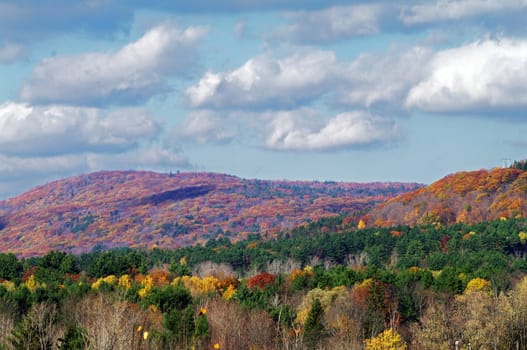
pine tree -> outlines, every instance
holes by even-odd
[[[310,310],[305,323],[304,330],[304,343],[307,349],[316,349],[318,344],[325,335],[326,331],[323,323],[324,321],[324,311],[322,307],[321,303],[319,299],[314,299]]]

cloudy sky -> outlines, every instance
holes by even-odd
[[[146,169],[160,171],[213,171],[249,178],[354,181],[415,181],[429,183],[455,171],[502,166],[502,160],[527,158],[527,0],[346,1],[342,0],[195,0],[191,1],[137,0],[34,0],[0,1],[0,199],[54,179],[104,169]]]

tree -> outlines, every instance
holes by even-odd
[[[56,306],[53,304],[36,304],[31,309],[27,315],[23,319],[15,328],[11,340],[12,347],[16,350],[50,350],[57,339],[57,334],[56,322],[58,316]]]
[[[308,349],[316,349],[318,345],[321,340],[326,334],[324,323],[324,311],[322,307],[321,303],[319,299],[314,299],[313,303],[306,320],[304,327],[304,343]]]
[[[6,254],[2,253],[0,256],[0,279],[4,279],[12,281],[18,278],[20,278],[23,271],[23,267],[21,263],[20,263],[15,255],[11,253]]]

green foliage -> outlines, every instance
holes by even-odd
[[[69,325],[67,329],[63,338],[59,339],[58,346],[59,350],[83,350],[88,347],[88,343],[84,329],[71,325]]]
[[[10,253],[2,253],[0,256],[0,279],[4,279],[13,281],[18,279],[21,277],[23,269],[22,265],[14,254]]]
[[[450,267],[445,267],[441,272],[435,282],[434,286],[436,290],[443,292],[449,292],[453,294],[457,294],[461,293],[464,289],[463,281],[460,278],[460,272],[454,268]]]
[[[186,264],[182,264],[178,262],[179,263],[172,263],[169,268],[169,271],[178,277],[187,276],[191,276],[192,274],[191,270]]]
[[[321,303],[319,299],[314,299],[311,308],[308,314],[304,327],[304,335],[303,340],[305,345],[307,349],[317,349],[318,345],[321,341],[326,335],[326,330],[324,324],[324,312]]]
[[[172,311],[179,311],[183,310],[192,304],[193,299],[189,291],[181,283],[175,286],[171,285],[164,286],[160,288],[154,287],[146,299],[147,305],[156,305],[162,313],[169,313]]]
[[[525,171],[527,171],[527,161],[525,160],[518,160],[520,161],[515,160],[510,167],[510,168],[517,169]]]
[[[197,343],[199,349],[200,344],[202,346],[208,342],[210,338],[210,332],[208,319],[206,314],[199,314],[195,320],[195,328],[194,333],[195,343]]]
[[[165,331],[163,335],[163,341],[167,344],[175,343],[182,345],[186,348],[191,344],[195,330],[194,310],[192,306],[190,304],[182,310],[172,309],[165,314],[163,320],[163,324]]]

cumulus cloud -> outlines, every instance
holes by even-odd
[[[8,64],[13,63],[20,60],[27,59],[29,55],[29,49],[23,45],[12,43],[8,43],[0,47],[0,63],[4,64]]]
[[[135,104],[146,100],[155,94],[167,90],[166,76],[175,73],[184,74],[195,61],[195,50],[197,43],[205,34],[207,30],[202,27],[189,27],[184,31],[167,24],[153,28],[136,41],[125,46],[115,53],[89,53],[71,56],[59,56],[44,60],[37,66],[23,86],[20,95],[23,100],[36,103],[93,104],[97,105],[112,104]]]
[[[4,198],[18,194],[34,186],[40,185],[48,181],[64,177],[101,170],[126,170],[130,169],[139,170],[172,171],[179,169],[191,169],[192,165],[186,157],[176,150],[156,145],[150,147],[131,150],[118,155],[112,154],[86,152],[88,153],[35,157],[25,157],[0,155],[0,198]]]
[[[330,86],[339,74],[340,69],[334,53],[329,51],[312,51],[301,54],[297,54],[280,59],[274,59],[267,56],[259,56],[249,60],[238,69],[228,72],[221,73],[207,72],[196,85],[190,87],[185,91],[189,104],[193,107],[233,108],[242,107],[248,108],[257,107],[263,107],[277,109],[295,107],[321,95],[334,86]]]
[[[502,39],[502,40],[488,40],[438,52],[432,60],[426,74],[409,92],[405,102],[407,107],[432,112],[481,112],[489,110],[526,108],[527,104],[527,93],[525,89],[527,82],[527,41],[521,40]]]
[[[160,123],[142,109],[123,109],[111,112],[107,112],[93,108],[84,108],[65,106],[56,106],[38,107],[17,103],[9,102],[0,105],[0,153],[9,156],[22,156],[26,157],[60,155],[93,151],[114,153],[121,152],[137,147],[142,141],[149,141],[156,138],[162,129]]]
[[[400,18],[404,24],[411,25],[431,23],[443,21],[458,20],[465,18],[482,16],[483,15],[495,15],[500,12],[524,10],[527,8],[527,2],[524,0],[460,0],[456,1],[446,0],[438,0],[436,1],[426,1],[413,5],[405,7],[401,10]]]
[[[384,8],[378,4],[335,6],[316,11],[306,11],[292,12],[285,15],[291,23],[284,26],[280,27],[270,35],[270,39],[280,39],[292,42],[306,44],[312,44],[329,43],[340,40],[360,36],[376,34],[380,31],[381,19]]]
[[[271,123],[270,131],[265,142],[266,146],[271,149],[294,151],[319,151],[367,146],[392,141],[399,137],[399,129],[395,122],[363,111],[355,111],[336,115],[317,127],[296,112],[282,112],[277,114]]]
[[[401,104],[410,88],[423,77],[423,69],[434,53],[429,49],[424,47],[412,47],[414,48],[396,49],[380,54],[362,54],[348,66],[341,74],[347,83],[338,92],[338,99],[342,104],[365,107],[380,106],[384,105],[397,110],[402,108]]]
[[[273,59],[267,56],[259,56],[249,60],[242,66],[234,70],[220,73],[208,72],[197,83],[186,90],[187,100],[192,107],[226,109],[232,108],[261,109],[272,109],[297,108],[319,100],[324,97],[333,97],[333,102],[350,106],[357,106],[361,108],[377,106],[400,110],[407,93],[414,83],[422,78],[423,69],[433,54],[432,50],[422,47],[393,49],[381,54],[363,54],[350,63],[338,61],[333,51],[309,51],[303,54],[296,54],[280,59]]]
[[[196,142],[202,144],[211,142],[220,143],[228,142],[236,136],[237,132],[237,128],[226,122],[227,117],[218,115],[220,113],[209,110],[198,110],[190,113],[184,121],[174,130],[174,134],[178,137],[192,142]]]

